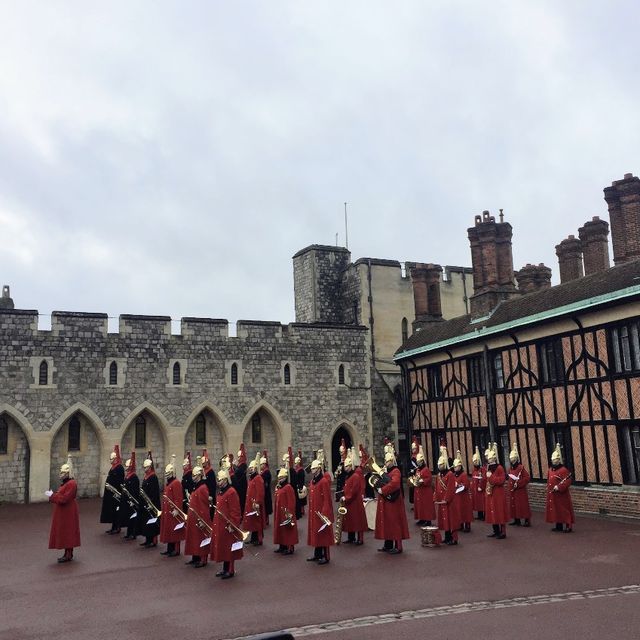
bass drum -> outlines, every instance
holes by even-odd
[[[375,530],[377,503],[376,499],[368,499],[364,501],[364,505],[367,523],[369,530]]]

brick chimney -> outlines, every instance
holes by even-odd
[[[636,177],[629,173],[625,175],[622,180],[614,181],[611,187],[604,188],[604,197],[608,206],[611,228],[614,264],[619,264],[640,258],[640,178]]]
[[[417,263],[411,268],[410,273],[413,286],[415,311],[415,319],[413,323],[413,328],[414,332],[419,330],[432,323],[442,321],[442,316],[440,292],[440,280],[443,269],[440,265]]]
[[[490,215],[489,210],[475,217],[475,226],[468,229],[468,235],[471,247],[474,288],[474,293],[470,299],[471,315],[475,318],[487,315],[503,300],[519,295],[514,282],[512,250],[512,228],[510,224],[503,221],[503,213],[500,209],[500,222],[495,222],[495,217]]]
[[[515,274],[519,290],[522,294],[526,294],[550,288],[551,286],[551,269],[542,263],[538,265],[528,264]]]
[[[581,241],[572,234],[555,246],[558,259],[561,284],[573,280],[583,277],[582,246]]]
[[[2,295],[0,298],[0,309],[14,309],[14,303],[10,295],[10,288],[8,285],[4,285],[2,289]]]
[[[609,224],[605,220],[601,220],[598,216],[594,216],[591,221],[587,221],[578,231],[583,253],[584,273],[587,275],[605,270],[610,267],[608,244]]]

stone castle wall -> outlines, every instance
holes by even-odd
[[[196,453],[194,421],[203,412],[207,421],[207,447],[214,462],[225,451],[236,452],[243,438],[250,458],[266,447],[273,462],[290,444],[308,454],[321,446],[330,451],[332,433],[342,424],[351,429],[354,441],[369,446],[367,421],[370,404],[366,328],[354,325],[311,325],[239,321],[236,337],[228,337],[228,321],[183,318],[180,335],[172,335],[169,317],[121,316],[119,333],[107,333],[107,315],[53,312],[51,332],[37,330],[37,311],[0,310],[0,414],[8,416],[27,438],[30,450],[30,499],[42,499],[42,492],[57,482],[57,469],[67,458],[68,422],[75,413],[81,417],[81,451],[71,453],[83,495],[94,495],[106,475],[109,453],[117,442],[125,459],[134,444],[136,418],[142,414],[147,426],[146,448],[137,450],[139,469],[149,447],[153,450],[157,468],[163,467],[174,452],[180,461],[186,448]],[[8,456],[0,456],[0,500],[17,501],[21,476]],[[261,442],[251,442],[251,417],[259,412],[262,429]],[[50,374],[45,384],[39,384],[39,366],[45,360]],[[109,368],[112,361],[119,367],[116,385],[109,384]],[[348,385],[338,385],[338,367],[344,365]],[[289,364],[292,384],[284,385],[284,364]],[[173,364],[180,366],[180,384],[173,384]],[[231,385],[231,368],[236,364],[239,384]]]

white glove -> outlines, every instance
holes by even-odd
[[[178,511],[177,509],[173,509],[171,513],[173,517],[177,517],[178,515]]]
[[[51,497],[52,496],[54,492],[53,491],[49,489],[50,490],[45,491],[45,494],[47,497]]]
[[[380,488],[377,489],[378,494],[382,495],[382,489]]]

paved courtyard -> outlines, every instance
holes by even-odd
[[[422,548],[417,526],[403,556],[390,556],[376,552],[378,545],[370,532],[363,547],[343,546],[332,550],[332,563],[324,567],[305,562],[308,549],[301,544],[293,556],[283,557],[273,553],[271,543],[259,548],[249,547],[234,579],[222,582],[214,577],[215,565],[197,570],[183,564],[184,557],[169,559],[159,555],[160,548],[148,550],[104,533],[106,526],[98,524],[99,500],[84,500],[80,502],[82,543],[73,563],[57,565],[58,552],[47,550],[51,508],[48,504],[0,506],[0,638],[8,640],[47,639],[177,638],[202,639],[235,638],[289,627],[296,638],[317,635],[328,640],[340,638],[487,638],[491,637],[600,639],[614,636],[630,638],[640,635],[640,525],[579,517],[574,534],[553,534],[537,512],[531,529],[510,527],[506,541],[487,539],[488,525],[474,523],[471,534],[462,534],[459,547]],[[302,520],[301,537],[305,539],[306,518]]]

